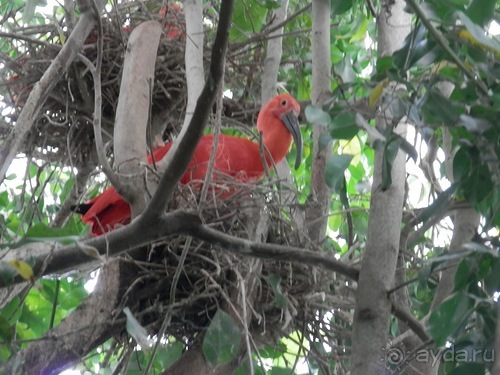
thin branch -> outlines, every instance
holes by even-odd
[[[279,35],[269,35],[272,33],[277,30],[278,30],[297,17],[311,8],[312,4],[309,3],[287,18],[283,21],[276,24],[262,32],[248,39],[241,43],[232,44],[230,50],[233,52],[243,47],[256,42],[261,42],[266,40],[270,38],[281,38],[285,34]],[[304,31],[302,30],[298,30],[299,33]]]
[[[102,111],[101,73],[103,50],[103,26],[95,0],[92,0],[92,7],[97,19],[98,32],[97,59],[95,69],[90,69],[93,77],[94,87],[94,109],[93,126],[96,145],[97,155],[103,171],[113,186],[118,187],[120,182],[117,176],[112,169],[107,158],[103,142],[101,129]],[[89,62],[92,65],[90,61],[86,62],[87,67]]]
[[[450,47],[448,43],[441,33],[433,26],[431,22],[426,16],[423,10],[418,5],[415,0],[406,0],[407,4],[411,7],[425,26],[429,32],[435,39],[437,43],[441,46],[448,55],[467,76],[474,82],[478,85],[481,90],[487,95],[489,95],[489,90],[485,83],[468,68],[464,63],[454,52]]]
[[[90,174],[94,169],[94,167],[90,161],[90,157],[88,160],[89,162],[78,170],[78,174],[74,178],[74,183],[71,191],[68,195],[66,199],[62,204],[54,219],[51,223],[51,227],[62,227],[66,222],[68,218],[72,213],[71,207],[75,205],[78,201],[83,192]]]
[[[321,252],[314,252],[301,248],[255,242],[228,235],[200,224],[188,227],[186,233],[212,244],[218,245],[227,251],[235,254],[254,257],[264,259],[268,259],[301,263],[311,265],[319,266],[324,269],[339,273],[354,280],[358,277],[359,271],[355,268],[339,261],[331,256]]]

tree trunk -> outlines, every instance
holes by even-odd
[[[312,105],[321,106],[325,100],[330,98],[331,94],[331,72],[330,37],[331,9],[329,0],[313,0],[312,6],[313,24],[312,44],[313,70]],[[327,214],[329,210],[330,191],[325,181],[325,177],[326,158],[331,152],[331,145],[320,149],[319,144],[320,135],[328,130],[323,125],[317,124],[313,124],[314,128],[313,133],[313,154],[311,184],[311,193],[308,199],[308,206],[306,212],[306,217],[307,223],[314,223],[308,225],[308,234],[311,241],[319,246],[323,241],[325,236],[327,220]]]
[[[387,342],[389,321],[391,314],[391,304],[387,292],[393,287],[398,254],[405,189],[405,154],[399,150],[392,166],[392,183],[386,190],[382,189],[383,178],[382,173],[384,154],[383,148],[375,150],[375,159],[374,178],[371,193],[369,224],[366,247],[361,266],[353,325],[352,366],[352,374],[386,374],[385,353]],[[379,57],[391,54],[402,45],[404,38],[410,31],[410,16],[404,12],[405,1],[401,0],[384,3],[378,22],[379,38]],[[383,116],[377,117],[377,128],[384,129],[390,125],[391,113],[383,109]],[[396,131],[404,137],[406,130],[406,124],[399,124]]]

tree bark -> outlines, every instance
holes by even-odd
[[[267,103],[277,92],[277,81],[279,68],[281,63],[282,51],[282,38],[276,36],[280,36],[283,32],[284,27],[281,27],[269,34],[269,39],[267,43],[266,56],[264,60],[261,89],[261,103]],[[280,7],[272,12],[272,22],[267,26],[271,28],[276,25],[280,24],[287,18],[288,0],[280,0]]]
[[[202,90],[205,81],[203,61],[204,34],[203,25],[203,7],[202,0],[186,0],[184,3],[184,10],[186,22],[186,37],[185,60],[188,99],[185,118],[181,131],[180,136],[185,132],[190,122],[199,96]]]
[[[143,23],[134,29],[128,41],[125,56],[114,130],[114,142],[115,162],[119,180],[121,186],[116,187],[118,192],[131,204],[132,217],[138,216],[144,209],[149,201],[147,179],[145,175],[147,148],[146,136],[151,102],[151,94],[153,89],[156,58],[162,29],[160,24],[154,20]]]
[[[315,224],[308,224],[307,228],[309,239],[315,244],[320,245],[324,240],[330,202],[330,191],[325,181],[326,157],[331,154],[332,148],[331,144],[320,150],[319,141],[321,134],[328,130],[322,125],[318,124],[313,124],[313,155],[310,194],[308,198],[306,213],[306,222]],[[330,38],[331,9],[329,0],[313,0],[312,5],[312,14],[313,18],[312,33],[313,76],[312,93],[312,105],[321,106],[325,100],[330,98],[331,94],[331,71]]]
[[[392,183],[386,190],[382,190],[382,173],[384,153],[383,148],[375,151],[374,179],[372,184],[369,224],[366,247],[361,266],[353,325],[352,366],[352,374],[386,374],[385,359],[389,320],[391,312],[391,303],[387,293],[393,286],[398,254],[405,189],[405,154],[399,150],[393,163],[391,173]],[[411,24],[410,16],[404,12],[405,1],[400,0],[383,3],[378,22],[379,40],[379,57],[391,54],[402,45],[405,36],[409,33]],[[391,113],[384,109],[382,114],[377,119],[377,127],[382,130],[390,125]],[[398,124],[397,132],[404,137],[406,130],[406,124]]]

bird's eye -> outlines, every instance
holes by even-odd
[[[287,100],[282,100],[281,103],[282,106],[286,106],[287,104]]]

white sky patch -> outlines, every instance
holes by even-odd
[[[5,185],[9,189],[13,190],[23,183],[23,180],[27,165],[27,158],[22,154],[15,158],[14,158],[12,162],[7,171],[6,175],[7,177],[15,175],[15,178],[11,179],[5,179],[2,185]]]
[[[90,278],[88,279],[84,285],[85,290],[89,293],[89,294],[93,292],[97,284],[98,279],[100,272],[100,270],[98,269],[90,274]]]
[[[59,374],[61,375],[79,375],[82,373],[78,370],[74,370],[70,369],[68,370],[64,370],[64,371]]]
[[[370,50],[374,51],[375,45],[375,43],[368,33],[367,32],[363,41],[365,47],[367,51],[371,51]],[[372,63],[370,63],[361,71],[360,76],[367,79],[371,77],[374,67]]]
[[[488,31],[490,35],[496,36],[500,35],[500,24],[498,21],[494,20],[493,20],[490,25]]]

